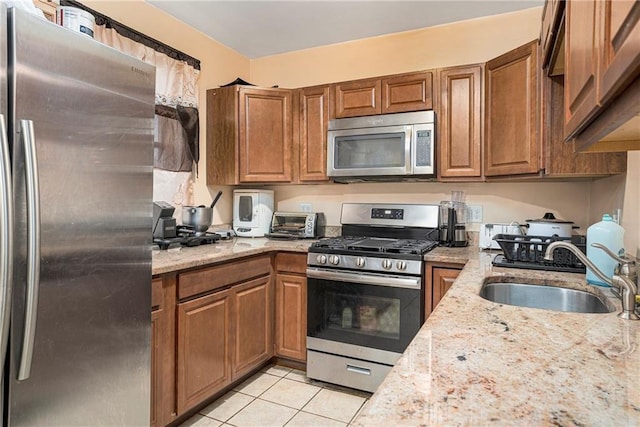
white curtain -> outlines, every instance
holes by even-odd
[[[197,101],[199,71],[185,62],[179,61],[144,45],[122,36],[115,31],[104,26],[96,25],[94,35],[94,39],[139,59],[156,67],[156,104],[174,108],[178,106],[198,108],[198,99]],[[176,207],[176,212],[181,212],[181,206],[193,205],[193,194],[194,172],[176,172],[154,168],[154,200],[161,201],[167,201]]]

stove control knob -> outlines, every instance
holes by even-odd
[[[365,266],[365,259],[362,257],[358,257],[355,263],[357,267],[362,268]]]
[[[318,255],[316,259],[317,263],[322,264],[326,264],[327,260],[327,259],[326,255]]]
[[[407,266],[406,262],[401,260],[397,262],[396,266],[399,271],[403,271],[406,270]]]
[[[329,258],[329,262],[334,265],[338,265],[340,260],[339,256],[335,255],[331,255]]]
[[[386,259],[382,261],[382,267],[387,270],[391,269],[391,268],[393,264],[391,260],[387,259]]]

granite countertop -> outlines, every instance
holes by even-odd
[[[427,320],[396,365],[354,421],[355,426],[442,425],[630,425],[640,425],[640,321],[625,321],[617,317],[621,304],[608,289],[586,285],[584,275],[492,267],[491,260],[496,253],[480,252],[476,245],[465,248],[438,247],[425,256],[426,261],[466,265],[451,288]],[[615,311],[607,314],[566,313],[497,304],[483,299],[478,294],[486,278],[495,281],[521,280],[532,283],[562,286],[597,293]],[[313,241],[279,241],[262,238],[238,238],[199,247],[153,252],[153,275],[217,263],[241,257],[276,251],[306,252]]]
[[[468,250],[470,258],[458,278],[352,425],[360,426],[437,425],[551,425],[636,426],[640,424],[640,321],[627,321],[617,318],[621,303],[607,289],[587,285],[583,275],[500,268],[491,266],[492,254],[479,253]],[[479,292],[484,280],[490,277],[495,281],[508,281],[513,278],[532,283],[557,285],[594,292],[603,298],[615,312],[604,314],[567,313],[497,304],[480,298]]]
[[[307,252],[308,248],[315,240],[276,240],[264,238],[245,238],[237,237],[229,240],[220,240],[214,244],[204,245],[196,247],[180,247],[163,251],[154,250],[152,254],[152,274],[157,275],[191,268],[204,266],[242,257],[277,251]]]

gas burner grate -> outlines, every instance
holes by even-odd
[[[313,244],[312,247],[322,249],[340,250],[346,252],[353,251],[374,253],[415,254],[423,254],[431,250],[439,244],[437,242],[429,240],[403,239],[391,239],[369,238],[344,236],[346,237],[340,237],[323,239]]]

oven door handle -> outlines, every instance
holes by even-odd
[[[421,277],[402,277],[394,276],[353,273],[313,268],[307,268],[306,272],[307,278],[321,279],[338,281],[370,285],[394,287],[413,289],[421,289]]]

